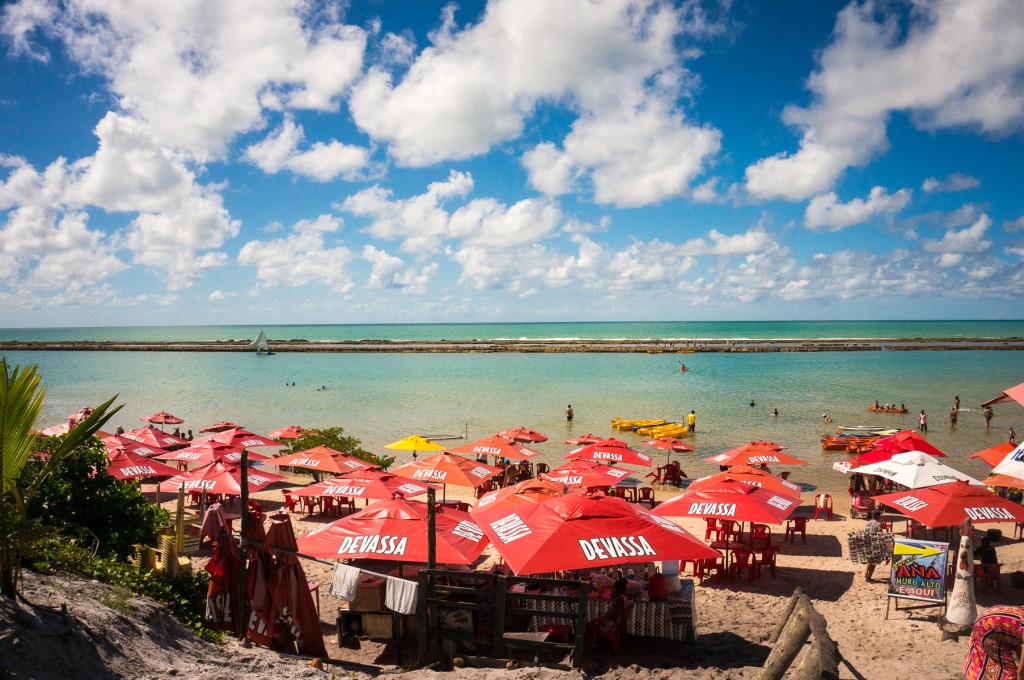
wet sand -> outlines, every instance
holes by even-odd
[[[315,342],[303,339],[278,340],[270,341],[273,352],[328,353],[644,353],[657,354],[787,352],[972,350],[1024,350],[1024,338],[1009,337],[1005,338],[908,338],[744,339],[675,339],[671,340],[541,339],[450,341],[397,341],[373,339],[339,342]],[[57,342],[0,342],[0,351],[109,351],[192,352],[253,352],[247,341],[141,342],[95,342],[91,341]]]

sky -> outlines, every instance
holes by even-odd
[[[0,19],[0,327],[319,323],[385,323],[658,320],[1024,319],[1024,17],[1019,0],[828,1],[493,0],[469,2],[238,0],[20,0],[3,2]]]

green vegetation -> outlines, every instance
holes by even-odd
[[[9,369],[5,358],[0,358],[0,595],[15,597],[23,558],[40,540],[56,531],[55,527],[48,526],[40,519],[31,515],[29,509],[37,496],[55,473],[82,451],[81,447],[120,407],[111,409],[114,397],[102,404],[64,436],[57,439],[49,450],[50,455],[26,472],[26,467],[31,453],[36,449],[38,437],[33,430],[42,408],[45,393],[36,367]]]
[[[216,642],[222,639],[221,633],[207,629],[203,620],[209,576],[204,570],[194,573],[180,573],[172,579],[157,577],[151,572],[141,570],[128,563],[109,557],[95,557],[76,540],[68,537],[50,537],[39,543],[31,558],[26,559],[27,566],[40,573],[66,571],[78,573],[105,583],[112,584],[137,594],[147,596],[167,606],[174,617],[204,640]],[[126,611],[117,607],[119,601],[127,608],[128,602],[118,597],[105,598],[103,603],[119,611]]]
[[[301,438],[293,441],[288,447],[289,453],[295,453],[319,446],[325,446],[371,463],[386,470],[395,460],[395,456],[377,456],[361,448],[361,441],[356,438],[344,435],[344,429],[339,427],[306,430]]]

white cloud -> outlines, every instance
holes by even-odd
[[[265,241],[250,241],[243,246],[238,255],[238,263],[256,267],[256,276],[263,286],[269,288],[279,285],[300,286],[311,284],[323,285],[342,293],[352,290],[353,286],[348,268],[355,255],[345,247],[327,248],[320,231],[301,231],[283,238]]]
[[[847,167],[864,165],[888,148],[885,128],[891,112],[907,111],[918,127],[926,129],[965,127],[994,135],[1019,131],[1024,123],[1024,18],[1018,0],[937,0],[908,8],[873,2],[851,3],[838,14],[833,41],[821,54],[819,68],[807,81],[814,100],[808,108],[787,107],[782,118],[802,132],[799,148],[794,154],[781,153],[753,164],[746,169],[747,189],[755,197],[799,200],[828,190]],[[896,13],[906,11],[902,20]]]
[[[366,149],[332,140],[326,143],[316,141],[307,151],[299,151],[298,146],[303,141],[304,133],[302,126],[296,125],[290,116],[286,116],[281,128],[267,136],[264,140],[248,147],[245,152],[246,157],[265,172],[272,174],[287,170],[320,182],[325,182],[341,177],[351,180],[358,176],[358,172],[369,164],[369,154]]]
[[[954,173],[942,180],[937,179],[933,177],[925,180],[922,185],[922,189],[926,192],[959,192],[974,189],[980,186],[980,182],[977,178],[959,173]]]
[[[213,301],[219,301],[239,296],[237,292],[227,292],[219,290],[215,290],[208,295],[207,300],[212,302]]]
[[[1024,215],[1014,220],[1008,220],[1003,222],[1002,228],[1004,232],[1013,233],[1024,231]]]
[[[361,257],[372,265],[371,273],[366,285],[367,288],[397,288],[409,293],[422,294],[426,292],[428,283],[432,280],[437,273],[439,268],[437,263],[430,263],[418,270],[411,267],[407,267],[404,261],[372,246],[368,245],[363,248]]]
[[[332,233],[340,231],[343,225],[343,220],[337,216],[326,214],[322,214],[313,220],[301,219],[293,225],[293,229],[297,232],[309,232]]]
[[[810,229],[816,231],[836,232],[851,226],[864,223],[879,215],[894,214],[900,211],[910,203],[911,193],[908,189],[902,189],[891,195],[882,187],[876,186],[870,191],[867,199],[856,199],[844,204],[839,202],[835,192],[816,196],[809,202],[805,214],[805,225]]]
[[[261,128],[263,107],[336,111],[341,97],[361,71],[367,35],[361,28],[339,24],[316,12],[315,3],[274,0],[252,4],[220,0],[186,0],[155,5],[145,0],[102,2],[95,0],[25,0],[6,6],[1,30],[23,52],[30,52],[29,38],[36,30],[64,42],[72,59],[86,71],[106,78],[122,109],[147,122],[162,145],[184,150],[199,161],[224,157],[229,142],[239,133]]]
[[[354,88],[350,104],[356,123],[374,138],[388,141],[391,155],[402,165],[421,166],[483,154],[494,145],[520,137],[526,120],[542,102],[560,104],[580,115],[560,150],[552,142],[543,142],[525,154],[523,162],[535,187],[551,196],[568,192],[577,174],[588,172],[598,202],[620,205],[640,205],[683,194],[708,157],[719,150],[719,132],[687,123],[676,103],[696,81],[680,64],[695,53],[680,46],[692,33],[705,34],[719,29],[695,6],[680,8],[654,0],[493,0],[478,23],[457,31],[452,7],[447,8],[442,26],[431,35],[432,41],[400,79],[376,66]]]
[[[965,253],[978,253],[988,250],[993,242],[984,238],[992,220],[986,215],[981,215],[973,225],[963,229],[948,229],[941,240],[927,239],[922,244],[922,249],[927,252],[948,255],[961,255]],[[946,258],[944,262],[952,262],[952,258]]]

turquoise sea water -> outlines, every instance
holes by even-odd
[[[687,354],[688,372],[679,373],[677,354],[331,354],[280,353],[269,357],[232,353],[146,352],[16,352],[5,354],[11,364],[39,364],[48,393],[42,426],[53,424],[83,406],[95,404],[117,393],[125,406],[107,429],[137,427],[140,417],[162,409],[186,419],[185,428],[198,429],[221,419],[232,420],[262,434],[284,425],[341,426],[375,452],[384,453],[383,445],[411,434],[468,434],[470,441],[520,424],[548,434],[551,441],[539,445],[549,464],[559,463],[567,448],[560,441],[587,432],[612,436],[608,421],[614,417],[683,419],[691,408],[697,411],[698,431],[691,439],[699,452],[682,456],[685,471],[693,478],[718,470],[699,460],[754,439],[770,439],[790,446],[790,452],[812,464],[793,471],[793,479],[831,490],[845,489],[845,478],[830,467],[846,454],[821,451],[820,436],[839,424],[866,424],[913,428],[920,408],[930,415],[929,441],[950,455],[956,468],[983,477],[988,469],[965,456],[1002,441],[1010,424],[1024,434],[1024,408],[1016,404],[998,405],[991,430],[986,430],[977,404],[1024,380],[1024,352],[950,351],[729,354]],[[379,337],[366,329],[390,329],[391,338],[431,331],[430,339],[462,337],[509,337],[529,331],[529,337],[655,337],[699,337],[674,330],[679,324],[520,324],[506,326],[458,326],[304,327],[293,336],[309,338],[317,328],[324,339]],[[910,324],[898,335],[891,323],[848,322],[843,324],[705,324],[710,333],[727,333],[726,325],[743,332],[702,337],[929,337],[1024,335],[1021,323],[1001,322]],[[875,401],[905,402],[912,412],[904,415],[867,413],[866,407]],[[142,339],[138,329],[61,330],[65,338],[85,339],[85,331]],[[203,338],[245,336],[241,328],[202,328]],[[964,406],[957,429],[950,428],[947,413],[956,394]],[[565,423],[563,410],[571,402],[576,414],[575,423]],[[201,339],[194,329],[177,328],[183,339]],[[638,446],[643,438],[628,432],[619,436]],[[831,428],[822,425],[823,411],[835,420]],[[671,336],[653,333],[658,326]],[[46,332],[32,331],[33,340]]]

